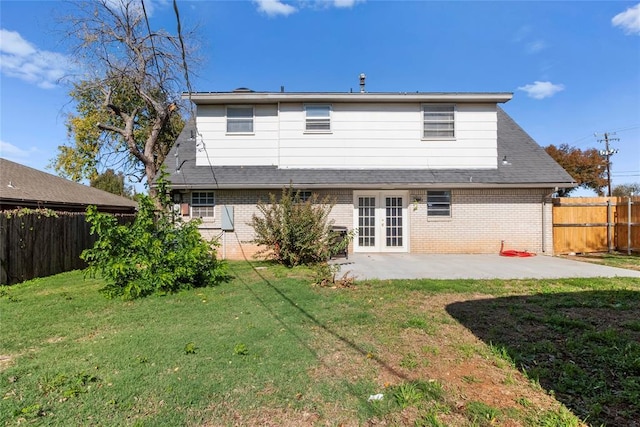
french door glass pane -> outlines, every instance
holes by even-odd
[[[358,229],[358,243],[360,247],[371,247],[375,246],[375,207],[376,209],[375,197],[358,197],[358,222],[359,220]]]
[[[386,247],[399,247],[403,246],[403,234],[402,211],[402,197],[385,197],[385,219]]]

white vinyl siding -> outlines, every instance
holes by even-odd
[[[227,118],[225,105],[198,105],[198,111],[197,124],[199,133],[198,144],[196,151],[196,166],[222,166],[233,165],[254,166],[258,165],[267,166],[278,164],[278,113],[277,104],[254,105],[253,133],[227,133]]]
[[[305,105],[305,132],[331,132],[331,105]]]
[[[455,140],[444,138],[425,141],[423,137],[423,103],[331,103],[330,132],[306,132],[306,119],[305,106],[317,104],[293,103],[255,104],[254,109],[254,134],[227,134],[226,129],[226,105],[199,105],[197,121],[199,133],[196,166],[275,166],[281,168],[312,168],[331,169],[340,168],[359,169],[493,169],[498,167],[497,146],[497,124],[496,105],[489,103],[457,103],[455,109]]]
[[[456,104],[455,141],[445,138],[430,140],[426,144],[423,138],[423,116],[422,103],[391,103],[383,104],[333,103],[331,114],[331,134],[305,134],[305,113],[303,104],[289,103],[280,105],[279,128],[278,165],[282,168],[332,168],[401,169],[488,169],[497,167],[497,120],[495,104]]]
[[[197,218],[214,218],[215,198],[214,192],[193,192],[191,195],[191,216]]]
[[[227,122],[227,133],[254,133],[254,108],[251,106],[227,106],[226,110]]]
[[[451,139],[455,138],[455,105],[433,104],[425,104],[423,107],[423,138],[428,139]]]
[[[431,190],[427,192],[427,215],[431,217],[451,217],[451,192],[447,190]]]

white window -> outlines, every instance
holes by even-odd
[[[423,107],[423,138],[428,139],[450,139],[455,138],[455,105],[431,104],[425,104]]]
[[[191,195],[191,217],[210,218],[214,217],[215,197],[214,192],[193,192]]]
[[[306,115],[305,132],[331,132],[331,105],[305,105],[305,112]]]
[[[227,118],[227,133],[254,133],[254,108],[251,106],[227,106],[226,110]]]
[[[434,217],[451,217],[451,195],[450,191],[446,190],[440,190],[436,191],[427,191],[427,215]]]
[[[304,203],[305,202],[312,198],[312,192],[308,190],[298,190],[297,192],[299,200],[299,201]]]

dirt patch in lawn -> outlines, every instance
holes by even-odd
[[[13,361],[13,357],[9,355],[0,355],[0,372],[4,371],[6,369],[11,365]]]
[[[333,321],[316,328],[312,345],[319,362],[308,371],[313,385],[288,399],[288,403],[274,407],[267,404],[248,409],[216,408],[216,413],[238,425],[310,426],[314,425],[369,426],[415,425],[478,426],[522,426],[555,425],[586,426],[573,416],[593,424],[640,426],[640,407],[633,396],[638,392],[637,383],[631,376],[636,375],[640,336],[640,323],[637,319],[640,302],[640,292],[619,290],[573,292],[495,297],[485,294],[454,293],[429,295],[422,292],[371,302],[371,308],[363,307],[362,323]],[[399,394],[417,389],[423,394],[413,402],[410,395],[404,395],[406,405],[401,404]],[[278,391],[268,387],[256,396],[260,399]],[[354,299],[361,297],[355,290],[336,290],[340,292],[355,292]],[[384,397],[378,401],[368,399],[379,393]],[[344,316],[359,314],[345,311]],[[603,384],[610,393],[602,392]]]
[[[316,341],[320,362],[310,374],[319,381],[354,384],[354,392],[359,391],[364,394],[352,398],[364,401],[370,394],[383,393],[385,399],[393,399],[394,391],[404,384],[423,382],[440,384],[444,391],[443,397],[432,410],[439,421],[448,426],[463,426],[472,424],[474,419],[470,408],[475,404],[496,412],[495,424],[505,426],[522,426],[530,408],[535,408],[534,412],[557,411],[561,404],[529,380],[510,363],[491,353],[475,335],[452,318],[446,311],[447,306],[455,302],[486,299],[488,295],[438,294],[417,298],[405,303],[424,314],[425,324],[416,321],[418,327],[404,326],[395,334],[391,333],[387,325],[380,325],[380,329],[367,332],[353,339],[337,340],[320,330]],[[334,405],[321,407],[312,418],[307,412],[271,414],[287,425],[305,425],[311,419],[315,422],[329,421],[343,425],[363,425],[353,414],[345,416],[343,407],[338,402]],[[419,425],[426,410],[410,406],[404,409],[368,418],[367,425]],[[375,388],[366,389],[356,386],[368,377],[375,384]],[[261,417],[244,421],[252,423],[264,421]],[[386,313],[378,312],[379,319]],[[390,339],[387,345],[378,345]],[[395,309],[388,306],[389,314]]]
[[[579,418],[588,420],[594,425],[617,425],[640,426],[640,406],[638,399],[640,377],[637,362],[640,357],[640,323],[636,317],[640,306],[640,292],[632,290],[591,291],[504,297],[487,300],[453,302],[447,305],[447,312],[485,343],[491,343],[511,359],[532,378],[537,380],[543,389],[553,391],[555,398],[571,409]]]

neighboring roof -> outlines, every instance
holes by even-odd
[[[0,158],[0,205],[13,205],[25,207],[41,207],[55,209],[72,209],[85,208],[89,205],[96,205],[100,210],[109,211],[134,211],[137,206],[135,201],[101,190],[84,185],[4,159]]]
[[[548,155],[511,117],[498,107],[497,111],[498,157],[498,169],[286,169],[273,166],[195,166],[196,152],[195,141],[189,139],[191,131],[195,131],[194,121],[189,121],[179,136],[165,163],[173,189],[214,189],[281,188],[290,184],[302,188],[423,188],[436,187],[459,188],[517,188],[528,187],[535,188],[574,187],[575,183],[571,176]],[[505,157],[508,164],[504,165],[502,161]]]
[[[465,92],[455,93],[413,92],[384,93],[376,92],[331,93],[305,92],[256,92],[248,90],[230,92],[207,92],[183,93],[182,97],[191,101],[198,105],[209,104],[250,103],[305,102],[393,102],[401,103],[406,102],[480,102],[501,103],[509,101],[514,94],[502,92],[498,93],[489,92],[469,93]]]

